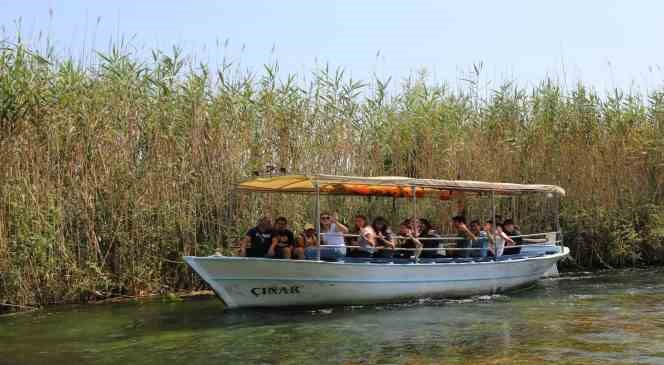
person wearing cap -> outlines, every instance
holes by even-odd
[[[306,223],[304,226],[304,230],[299,235],[297,239],[297,243],[293,254],[293,258],[300,260],[305,259],[305,252],[309,247],[309,250],[315,250],[317,245],[317,237],[316,233],[315,228],[312,223]]]

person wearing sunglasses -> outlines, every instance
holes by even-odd
[[[327,247],[320,247],[320,258],[326,260],[336,260],[345,257],[346,253],[346,247],[344,237],[349,231],[347,227],[338,221],[338,217],[336,213],[333,215],[325,212],[320,215],[321,245],[326,246]],[[315,259],[317,256],[317,248],[310,248],[305,251],[306,258],[310,259]]]

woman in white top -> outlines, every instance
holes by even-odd
[[[376,243],[376,235],[372,226],[368,224],[366,216],[359,214],[355,218],[355,224],[358,237],[354,242],[353,246],[360,246],[351,251],[351,257],[372,257]]]
[[[314,259],[318,256],[316,250],[320,248],[320,255],[321,259],[335,260],[346,256],[346,247],[344,237],[349,231],[347,227],[337,221],[337,214],[331,215],[325,212],[320,215],[321,239],[321,244],[325,246],[336,246],[334,247],[324,247],[308,248],[305,252],[306,257],[309,259]]]

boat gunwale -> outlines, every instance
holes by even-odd
[[[292,263],[314,265],[326,264],[333,265],[368,266],[384,266],[388,267],[401,266],[431,266],[433,267],[446,266],[493,264],[508,264],[512,263],[539,260],[548,260],[553,258],[557,258],[561,259],[569,255],[570,249],[565,246],[555,246],[562,247],[562,251],[552,254],[545,254],[540,256],[513,258],[509,258],[499,261],[495,260],[483,261],[455,262],[435,263],[420,263],[416,262],[408,263],[396,263],[392,262],[388,263],[356,262],[333,261],[313,260],[301,260],[255,257],[225,256],[184,256],[185,261],[189,264],[189,259],[194,260],[207,260],[238,261]]]

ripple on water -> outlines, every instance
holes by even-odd
[[[664,288],[659,270],[619,273],[579,274],[544,280],[527,290],[458,300],[427,298],[399,304],[319,308],[315,310],[244,310],[223,312],[217,301],[186,301],[179,303],[139,303],[66,308],[0,320],[0,362],[30,364],[139,363],[143,364],[186,363],[190,365],[215,363],[230,364],[240,363],[287,364],[319,363],[414,364],[459,363],[488,364],[558,364],[620,364],[631,363],[664,364]]]

